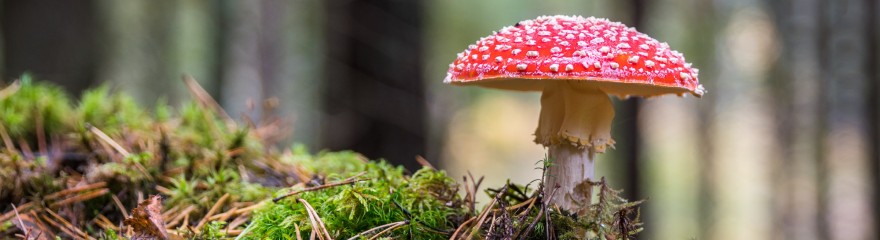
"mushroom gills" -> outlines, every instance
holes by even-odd
[[[573,81],[555,81],[545,83],[541,99],[541,110],[538,127],[535,133],[535,142],[548,147],[561,144],[570,145],[578,149],[588,149],[591,155],[595,153],[603,153],[607,147],[613,147],[614,142],[611,136],[611,125],[614,115],[614,109],[609,97],[605,92],[589,84],[580,83]]]

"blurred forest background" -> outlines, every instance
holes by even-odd
[[[702,99],[669,97],[615,101],[618,112],[614,126],[617,149],[600,156],[598,175],[607,176],[614,187],[625,189],[629,198],[651,198],[642,211],[647,230],[641,239],[877,239],[880,179],[880,115],[879,5],[876,0],[654,0],[539,1],[525,0],[391,0],[137,1],[87,0],[77,1],[23,0],[0,2],[0,85],[6,85],[25,71],[63,86],[75,95],[85,88],[107,83],[115,89],[131,93],[144,105],[151,105],[161,98],[175,104],[190,98],[179,76],[190,73],[233,115],[245,114],[260,121],[262,99],[278,98],[280,113],[292,123],[290,142],[302,142],[314,149],[353,149],[373,158],[384,158],[412,169],[418,166],[413,157],[419,154],[458,177],[471,172],[487,178],[483,186],[500,186],[508,178],[521,185],[540,177],[536,162],[544,157],[544,149],[531,142],[539,111],[539,94],[447,86],[441,82],[454,55],[481,37],[521,20],[556,14],[605,17],[634,27],[682,52],[701,72],[701,82],[709,92]]]

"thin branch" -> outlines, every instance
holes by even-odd
[[[106,187],[107,183],[102,181],[103,182],[99,182],[91,184],[75,187],[67,189],[50,194],[44,197],[43,200],[52,200],[73,193],[75,193],[83,191],[89,191],[93,189],[96,189]]]
[[[51,204],[50,207],[55,208],[79,202],[87,201],[107,194],[110,190],[106,188],[102,188],[97,191],[93,191],[65,199]]]
[[[367,173],[366,172],[362,172],[343,181],[339,182],[322,185],[308,188],[288,193],[273,199],[273,202],[277,202],[285,198],[305,192],[313,191],[333,187],[350,184],[361,181],[369,180],[367,179],[354,179]]]
[[[20,216],[15,204],[11,204],[12,207],[16,217],[18,220],[22,229],[22,230],[25,234],[25,236],[29,236],[30,235],[29,230],[25,225]]]
[[[196,229],[200,229],[202,226],[208,222],[210,217],[214,214],[222,207],[226,200],[230,197],[230,193],[226,193],[212,206],[208,212],[199,222],[196,226]]]

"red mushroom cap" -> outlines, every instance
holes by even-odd
[[[698,70],[687,63],[681,53],[671,50],[667,43],[662,43],[621,23],[591,17],[587,18],[576,16],[545,16],[532,20],[527,20],[505,28],[472,44],[450,65],[445,82],[455,84],[474,84],[486,87],[517,90],[541,91],[543,82],[551,80],[583,80],[610,94],[621,96],[635,95],[648,97],[670,93],[681,94],[688,92],[699,97],[705,92],[698,80]]]

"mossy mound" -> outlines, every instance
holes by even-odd
[[[84,93],[76,105],[57,87],[33,81],[24,75],[19,82],[0,89],[0,215],[0,236],[45,239],[61,238],[142,239],[154,237],[176,239],[377,239],[381,238],[406,239],[575,239],[579,238],[624,239],[639,233],[638,202],[627,202],[601,182],[594,183],[598,200],[580,218],[543,204],[542,186],[507,185],[485,191],[493,200],[481,206],[474,199],[480,192],[480,181],[471,176],[458,183],[442,171],[427,166],[409,175],[403,168],[380,161],[371,161],[351,151],[310,153],[301,145],[278,149],[274,141],[282,137],[278,130],[286,127],[269,118],[260,123],[238,124],[230,119],[193,82],[189,82],[195,100],[176,109],[160,101],[153,110],[142,109],[127,95],[115,93],[105,86]]]

